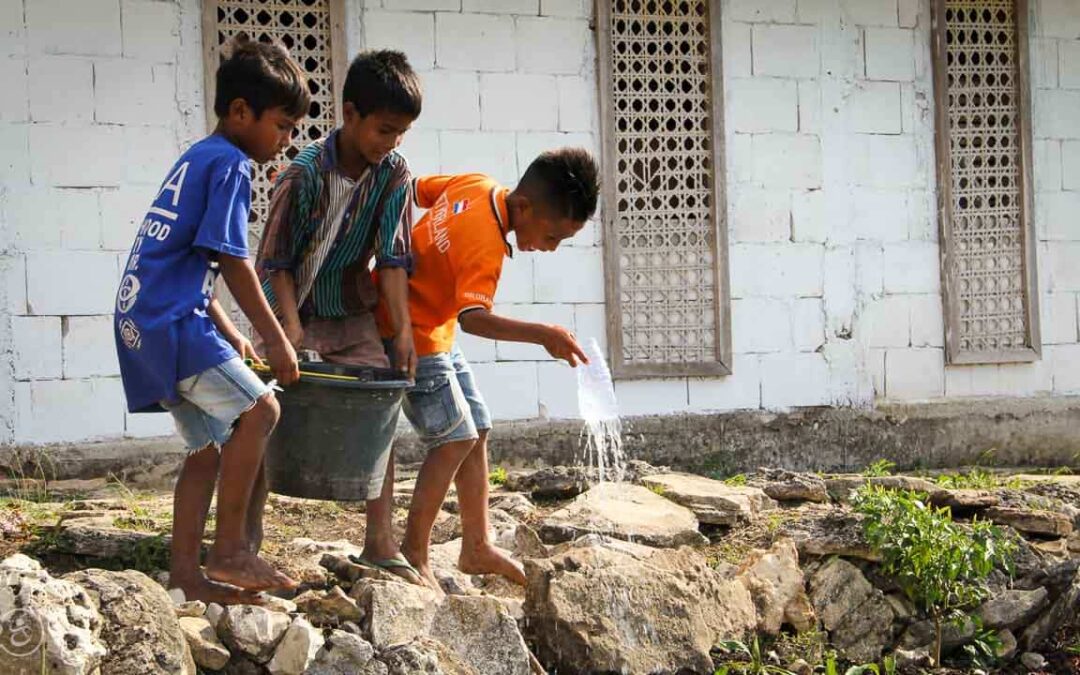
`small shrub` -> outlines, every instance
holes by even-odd
[[[977,468],[965,473],[948,473],[937,476],[934,482],[943,487],[949,489],[974,489],[991,490],[1001,488],[1019,489],[1024,487],[1024,482],[1016,477],[1005,477]]]
[[[665,496],[666,490],[664,486],[660,484],[648,484],[647,487],[651,492],[660,496]]]
[[[892,475],[892,471],[896,467],[895,463],[886,459],[882,459],[874,462],[867,466],[861,474],[865,477],[882,477]]]
[[[507,471],[503,466],[496,466],[489,474],[489,483],[493,486],[500,486],[505,484],[508,476]]]
[[[733,486],[745,486],[747,483],[747,475],[740,473],[728,477],[722,480],[726,485]]]

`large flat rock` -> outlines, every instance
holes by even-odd
[[[752,521],[762,511],[776,508],[776,503],[759,488],[743,486],[732,486],[720,481],[696,475],[677,473],[666,473],[642,477],[642,484],[692,511],[700,522],[728,526]]]

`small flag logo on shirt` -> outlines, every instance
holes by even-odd
[[[461,213],[467,209],[469,202],[468,198],[460,201],[455,202],[452,207],[452,213],[456,215]]]

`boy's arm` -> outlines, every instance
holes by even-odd
[[[299,349],[303,341],[304,331],[299,314],[296,296],[296,289],[295,278],[291,270],[283,269],[269,270],[270,282],[282,314],[282,325],[287,339],[294,348]]]
[[[563,326],[526,322],[496,315],[486,309],[477,307],[460,313],[458,320],[462,329],[470,334],[496,340],[533,343],[543,346],[553,358],[566,360],[570,365],[576,367],[579,363],[588,363],[588,359],[573,334]]]
[[[389,316],[393,337],[394,364],[411,378],[415,377],[417,359],[408,307],[408,276],[406,270],[400,267],[389,267],[380,270],[378,277],[379,289]]]
[[[299,379],[297,357],[282,328],[275,317],[259,283],[254,267],[248,259],[221,254],[219,260],[222,276],[238,305],[259,333],[267,347],[267,357],[276,379],[283,385],[288,385]]]
[[[218,300],[213,298],[207,308],[207,313],[223,336],[236,350],[242,359],[251,359],[262,366],[262,361],[257,355],[253,346],[248,338],[241,333]]]
[[[380,294],[388,311],[393,332],[392,349],[393,362],[398,369],[413,379],[417,360],[408,307],[408,277],[413,262],[411,253],[412,207],[414,200],[414,182],[410,176],[407,164],[403,160],[396,168],[390,184],[394,186],[388,195],[377,228],[374,247]]]

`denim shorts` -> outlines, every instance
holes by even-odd
[[[211,445],[220,448],[228,441],[238,418],[253,407],[259,398],[272,391],[240,358],[236,357],[178,382],[176,390],[181,400],[174,402],[161,402],[162,406],[172,414],[178,432],[183,439],[189,452],[196,452]]]
[[[419,436],[424,447],[428,451],[451,442],[479,438],[478,431],[490,429],[492,425],[490,413],[476,384],[470,367],[460,349],[455,345],[450,352],[421,356],[418,361],[414,386],[407,390],[403,407],[406,416]]]

